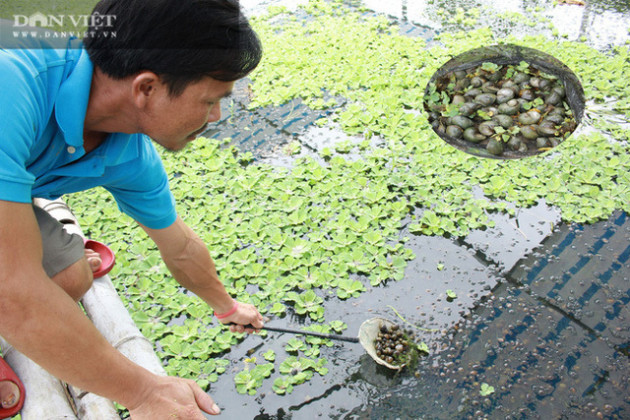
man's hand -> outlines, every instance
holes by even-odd
[[[226,313],[232,310],[234,302],[219,279],[215,266],[206,246],[196,234],[179,217],[172,225],[163,229],[152,229],[141,225],[158,247],[165,263],[177,281],[183,286],[201,298],[219,313]],[[234,332],[253,332],[263,327],[263,317],[253,305],[244,303],[238,303],[236,311],[219,321],[225,324],[231,323],[236,324],[229,328]],[[242,327],[250,324],[255,327],[255,329]]]
[[[131,415],[131,420],[205,420],[206,418],[202,412],[214,415],[220,414],[220,409],[208,395],[192,380],[170,377],[157,377],[155,385],[145,391],[142,399],[137,407],[128,407]]]
[[[230,331],[240,333],[244,332],[251,333],[259,330],[264,325],[262,316],[258,311],[254,305],[238,302],[236,312],[229,316],[220,319],[220,322],[224,324],[235,324],[230,326]],[[245,328],[244,325],[252,325],[256,329],[249,328]]]

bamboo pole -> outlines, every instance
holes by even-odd
[[[82,301],[85,311],[99,330],[111,344],[130,360],[156,374],[165,376],[166,373],[154,351],[152,343],[143,336],[131,318],[119,297],[113,284],[108,276],[95,279],[91,289],[87,292]],[[107,311],[102,310],[107,307]]]

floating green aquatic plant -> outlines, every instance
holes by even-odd
[[[495,391],[494,387],[491,386],[486,383],[482,383],[480,388],[480,392],[479,392],[481,396],[488,396],[495,392]]]
[[[306,292],[299,294],[296,292],[288,292],[286,295],[285,300],[294,302],[294,308],[296,313],[302,315],[309,315],[310,319],[317,320],[323,317],[324,309],[321,305],[323,303],[323,299],[317,295],[313,290],[307,290]]]
[[[271,362],[275,361],[276,355],[276,353],[272,350],[271,349],[269,350],[263,354],[263,356],[267,361]]]
[[[361,282],[357,280],[347,279],[343,279],[338,282],[337,296],[341,299],[347,299],[351,297],[358,297],[362,291],[365,291],[365,288]]]
[[[289,353],[296,353],[301,350],[303,351],[307,349],[307,347],[305,343],[301,340],[296,338],[291,338],[287,343],[285,347],[285,350]]]
[[[316,361],[306,357],[302,357],[298,358],[294,356],[290,356],[280,364],[279,371],[284,375],[274,380],[273,389],[277,394],[283,394],[292,392],[294,385],[298,385],[308,380],[310,380],[315,372],[323,376],[328,372],[328,368],[324,367],[327,363],[326,359],[320,359]]]
[[[270,376],[274,368],[273,363],[268,363],[260,365],[256,365],[252,368],[249,367],[250,363],[246,363],[246,369],[236,374],[235,379],[236,388],[237,392],[244,394],[255,395],[257,391],[256,391],[262,384],[264,379]]]

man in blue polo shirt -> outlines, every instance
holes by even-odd
[[[75,39],[66,50],[43,49],[37,50],[6,50],[0,65],[0,79],[3,83],[2,108],[0,134],[4,140],[0,157],[0,199],[30,204],[32,197],[54,199],[68,193],[85,190],[97,186],[103,186],[112,193],[123,211],[145,226],[157,229],[169,226],[174,222],[176,214],[166,175],[156,151],[148,138],[142,134],[111,133],[105,141],[84,144],[84,130],[91,90],[93,66],[88,54]]]
[[[67,234],[57,222],[31,204],[35,197],[51,198],[101,185],[112,193],[122,211],[133,217],[156,243],[165,262],[176,280],[208,303],[222,323],[232,323],[231,330],[242,332],[247,324],[262,328],[262,317],[254,306],[232,300],[218,277],[208,250],[196,234],[177,216],[167,176],[150,138],[168,150],[180,150],[205,129],[207,123],[220,119],[220,100],[231,93],[234,82],[255,68],[261,57],[260,42],[239,9],[237,0],[101,0],[94,10],[95,15],[112,17],[116,27],[91,26],[82,44],[71,40],[64,49],[52,49],[42,41],[35,49],[6,48],[0,52],[0,259],[0,335],[59,379],[126,405],[134,419],[204,419],[202,411],[218,415],[218,406],[192,381],[171,377],[158,377],[130,362],[107,343],[75,304],[92,283],[92,270],[85,257],[81,238]],[[105,36],[104,30],[117,32],[115,38]]]

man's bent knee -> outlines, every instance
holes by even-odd
[[[69,295],[76,301],[77,301],[88,291],[92,284],[93,280],[92,270],[86,258],[82,258],[51,278],[56,283]]]

